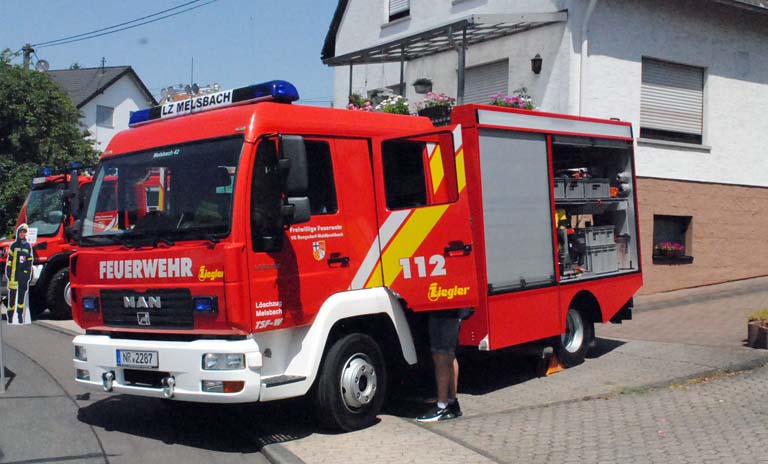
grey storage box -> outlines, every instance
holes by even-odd
[[[610,184],[608,179],[596,178],[591,178],[587,179],[583,179],[584,187],[584,198],[592,199],[601,198],[610,198]]]
[[[584,199],[585,197],[584,182],[580,179],[567,179],[565,182],[565,198],[570,199]]]
[[[618,272],[617,249],[615,244],[613,245],[606,245],[590,247],[587,247],[585,258],[585,263],[586,271],[595,274],[614,272]]]
[[[615,244],[614,233],[614,226],[598,226],[594,227],[589,227],[585,228],[585,240],[587,247],[596,246],[611,245]]]
[[[565,190],[566,179],[562,178],[554,178],[554,195],[555,199],[563,199],[566,197]]]

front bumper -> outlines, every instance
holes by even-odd
[[[80,335],[73,340],[73,345],[85,347],[88,361],[73,359],[75,369],[88,372],[90,380],[84,380],[76,377],[77,382],[93,389],[104,390],[104,374],[114,377],[110,382],[111,392],[158,398],[167,397],[162,386],[139,386],[126,381],[126,370],[140,371],[149,373],[158,372],[173,378],[174,385],[172,399],[196,402],[221,403],[241,403],[258,401],[260,397],[262,357],[256,342],[252,339],[232,341],[226,340],[198,340],[189,342],[157,341],[122,339],[113,339],[105,335]],[[244,353],[246,368],[238,370],[216,371],[202,369],[202,358],[205,353]],[[117,366],[116,352],[118,350],[154,351],[158,353],[158,369],[140,369]],[[202,387],[202,380],[215,381],[244,381],[244,388],[236,393],[219,393],[203,392]]]

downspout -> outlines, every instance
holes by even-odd
[[[598,0],[590,0],[582,25],[581,37],[580,58],[579,83],[579,115],[583,115],[583,100],[585,84],[584,77],[589,47],[588,30],[592,14],[597,4]]]

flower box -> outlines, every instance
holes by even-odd
[[[760,321],[752,321],[748,323],[748,333],[747,344],[749,347],[761,349],[768,349],[768,324]]]
[[[418,116],[424,116],[430,118],[433,124],[437,126],[447,125],[451,123],[451,107],[447,106],[433,106],[429,107],[422,108],[418,110]]]

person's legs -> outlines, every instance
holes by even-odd
[[[13,288],[9,287],[8,301],[7,316],[7,320],[8,324],[13,323],[13,319],[16,308],[16,300],[17,290],[15,286]]]
[[[455,398],[454,375],[454,361],[452,353],[441,352],[432,354],[435,370],[438,403],[447,404]]]
[[[24,316],[26,295],[28,287],[27,287],[26,283],[19,282],[19,288],[17,292],[17,311],[19,324],[24,324]]]
[[[429,325],[430,342],[434,367],[438,402],[435,408],[427,414],[418,418],[418,420],[430,422],[451,419],[457,417],[449,403],[455,400],[456,393],[454,365],[455,351],[458,339],[458,332],[460,321],[457,317],[452,317],[451,313],[445,314],[430,314]]]

